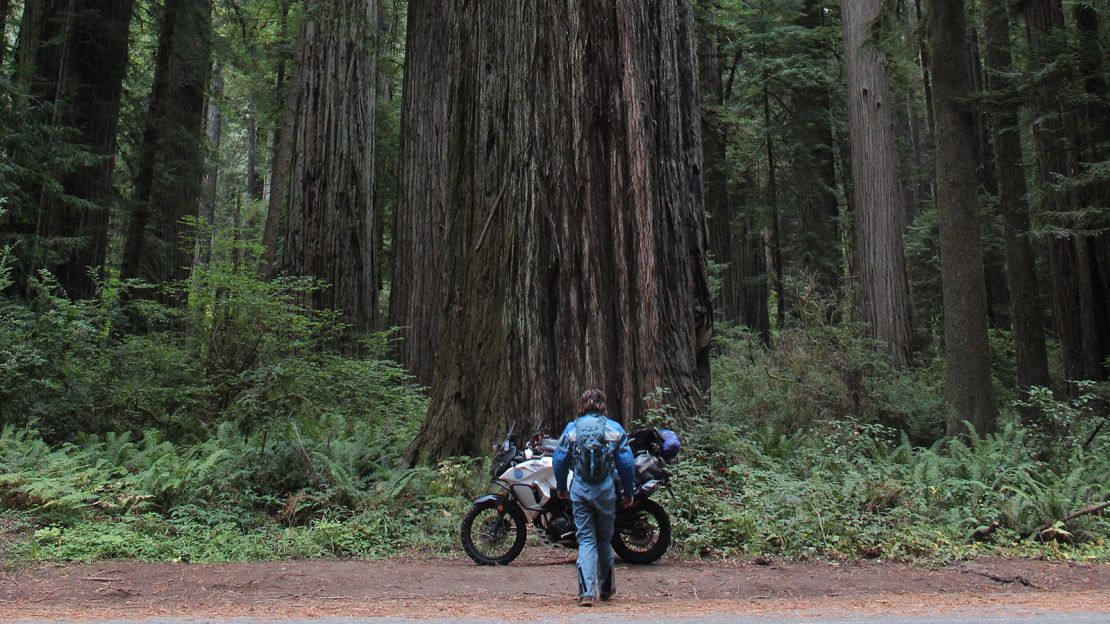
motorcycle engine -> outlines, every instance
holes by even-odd
[[[568,539],[572,539],[575,534],[575,527],[571,519],[564,515],[557,515],[549,518],[545,526],[547,538],[554,543],[558,543]]]

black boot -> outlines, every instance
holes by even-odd
[[[609,600],[615,592],[614,575],[614,571],[611,567],[606,578],[601,581],[600,594],[600,600],[604,602]]]

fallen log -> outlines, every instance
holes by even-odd
[[[1110,506],[1110,501],[1104,501],[1104,502],[1086,507],[1080,510],[1069,514],[1058,522],[1065,524],[1070,521],[1085,515],[1099,512]],[[1034,529],[1021,534],[1023,539],[1040,534],[1055,526],[1057,520],[1041,525]]]

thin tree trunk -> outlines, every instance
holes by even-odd
[[[283,265],[287,275],[316,277],[324,281],[328,287],[312,291],[310,303],[315,309],[338,311],[345,326],[340,333],[338,346],[351,355],[363,352],[359,339],[373,330],[378,295],[375,280],[373,181],[376,65],[373,46],[378,20],[376,0],[307,0],[307,17],[300,34],[300,56],[291,93],[296,103],[290,139],[291,160],[288,201],[288,227]]]
[[[732,258],[737,267],[735,273],[740,283],[740,299],[738,303],[746,325],[753,333],[757,334],[764,345],[770,345],[770,313],[769,309],[770,285],[769,266],[759,215],[761,203],[756,182],[750,176],[744,180],[743,188],[731,195],[740,208],[732,242],[733,251]]]
[[[3,67],[7,51],[7,24],[11,8],[9,0],[0,0],[0,68]]]
[[[925,148],[924,152],[929,154],[933,153],[933,138],[935,134],[935,127],[930,52],[927,45],[923,43],[919,48],[918,63],[921,71],[922,81],[922,93],[924,100],[926,116],[926,133],[924,133]],[[918,164],[926,172],[924,193],[922,199],[926,201],[932,201],[935,197],[935,172],[932,168],[932,163],[927,159],[923,159]],[[922,0],[914,0],[914,28],[918,27],[923,18],[922,7]],[[918,206],[910,206],[912,212],[907,215],[912,217],[917,215]]]
[[[1001,248],[984,241],[983,250],[988,302],[988,319],[992,327],[1006,329],[1011,327],[1009,294],[1005,268],[1004,252]],[[987,120],[988,114],[984,106],[976,106],[970,109],[974,119],[975,149],[979,186],[979,191],[986,195],[997,196],[999,185],[997,175],[996,156]],[[986,90],[978,28],[969,25],[968,66],[971,78],[972,93],[983,94]],[[979,215],[984,231],[995,232],[1001,219],[992,206]]]
[[[728,172],[727,155],[728,139],[723,114],[727,93],[724,79],[723,52],[715,34],[707,22],[698,34],[698,74],[701,99],[701,122],[708,235],[708,251],[719,267],[720,290],[713,306],[717,320],[727,323],[739,323],[759,335],[766,345],[769,341],[769,327],[767,278],[759,226],[745,211],[740,192],[733,192]],[[711,21],[717,9],[707,0],[700,0],[697,6],[700,20]]]
[[[232,240],[233,244],[232,253],[232,262],[233,268],[237,271],[242,265],[243,256],[242,233],[242,194],[236,194],[236,199],[234,207],[233,218]]]
[[[727,143],[720,116],[724,95],[724,85],[722,75],[722,51],[718,44],[716,34],[707,22],[699,31],[697,48],[699,86],[701,101],[701,122],[708,235],[708,252],[714,261],[721,266],[721,287],[713,305],[718,319],[728,322],[738,321],[745,325],[737,305],[740,286],[734,278],[736,265],[733,257],[732,238],[734,216],[729,195],[726,155]],[[710,0],[699,0],[697,7],[700,19],[709,22],[712,18],[714,9]]]
[[[1012,326],[1019,391],[1025,396],[1031,386],[1049,387],[1050,383],[1045,343],[1044,318],[1040,303],[1040,294],[1033,250],[1029,237],[1030,221],[1021,137],[1017,112],[1012,105],[995,104],[997,112],[989,117],[996,153],[995,164],[997,171],[999,207],[1002,213],[1008,287],[1010,294]],[[1005,3],[1001,0],[982,0],[984,28],[984,58],[988,69],[987,84],[990,93],[1005,93],[1012,88],[1008,78],[1013,66],[1010,42],[1010,26]]]
[[[771,125],[769,94],[767,86],[767,77],[764,75],[763,102],[764,130],[765,134],[765,146],[768,170],[768,204],[770,208],[770,234],[768,238],[769,264],[774,270],[774,288],[776,292],[776,327],[781,330],[785,324],[786,294],[784,286],[784,270],[782,256],[782,241],[778,202],[778,191],[776,161],[776,155],[770,129]]]
[[[69,295],[78,299],[94,296],[106,260],[109,212],[113,198],[113,174],[119,113],[127,59],[132,0],[58,0],[29,9],[27,20],[37,17],[40,21],[37,27],[25,22],[24,30],[37,32],[35,39],[24,41],[24,52],[33,70],[27,77],[35,102],[46,104],[41,117],[53,126],[73,129],[77,141],[93,158],[57,175],[62,183],[61,194],[45,187],[35,190],[38,199],[37,234],[43,243],[45,267],[51,270]]]
[[[846,53],[845,57],[850,117],[853,188],[856,235],[856,262],[860,318],[866,324],[871,337],[884,344],[893,364],[898,367],[908,366],[910,359],[910,324],[903,242],[906,212],[899,174],[898,158],[893,129],[893,101],[885,58],[870,39],[871,26],[879,16],[881,0],[843,0],[842,15]]]
[[[918,60],[922,75],[922,82],[928,126],[929,136],[935,136],[935,123],[933,101],[933,89],[931,52],[924,41],[923,45],[919,46],[919,55]],[[922,0],[914,0],[915,17],[919,24],[923,19]]]
[[[928,28],[933,67],[933,97],[937,180],[936,184],[944,315],[945,391],[949,436],[962,433],[963,421],[969,421],[981,436],[995,429],[996,409],[993,398],[987,323],[988,315],[982,244],[978,214],[977,136],[974,112],[962,100],[973,91],[964,0],[930,0]]]
[[[270,190],[262,242],[262,255],[259,266],[259,274],[268,278],[274,277],[281,263],[278,253],[278,245],[281,238],[283,209],[286,205],[288,189],[288,178],[291,155],[289,144],[292,138],[297,102],[296,95],[287,91],[286,80],[287,60],[283,57],[278,64],[275,91],[284,103],[282,121],[274,134],[271,157]],[[284,41],[288,36],[288,15],[292,0],[282,0],[281,25],[281,37]]]
[[[393,271],[390,295],[389,324],[399,328],[402,341],[398,346],[398,357],[422,385],[431,385],[435,368],[436,352],[443,320],[442,283],[447,204],[449,117],[453,78],[457,70],[454,3],[437,0],[410,0],[408,7],[408,28],[405,58],[398,199],[393,232]]]
[[[203,190],[200,216],[204,230],[197,236],[194,260],[194,276],[197,269],[211,264],[215,217],[217,201],[217,187],[219,172],[219,156],[222,138],[223,115],[220,107],[224,90],[224,83],[221,64],[218,62],[213,65],[210,93],[206,106],[205,124],[206,148],[207,160],[203,183]]]
[[[257,201],[262,199],[264,190],[264,178],[259,174],[257,165],[258,157],[258,130],[255,106],[253,96],[248,99],[247,124],[247,157],[246,192],[251,200]]]
[[[149,110],[140,151],[140,160],[135,182],[135,204],[126,238],[121,275],[125,278],[138,277],[155,284],[187,278],[193,253],[187,243],[191,232],[181,223],[185,218],[198,216],[204,170],[204,153],[202,147],[205,94],[211,70],[211,0],[167,0],[164,9]]]
[[[705,264],[705,234],[700,130],[691,11],[686,0],[611,0],[586,7],[578,3],[507,3],[485,0],[459,7],[459,71],[453,88],[450,129],[445,314],[429,413],[409,456],[436,458],[459,453],[486,453],[489,441],[515,423],[517,432],[556,431],[572,416],[574,403],[584,387],[597,386],[607,391],[611,415],[627,424],[645,414],[645,397],[669,388],[664,400],[680,423],[698,411],[708,384],[708,350],[712,315]]]

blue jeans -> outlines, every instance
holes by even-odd
[[[600,483],[591,484],[576,478],[569,487],[578,544],[577,565],[580,597],[596,597],[612,594],[614,589],[613,578],[614,559],[611,542],[613,536],[617,501],[616,487],[613,479],[607,479]]]

